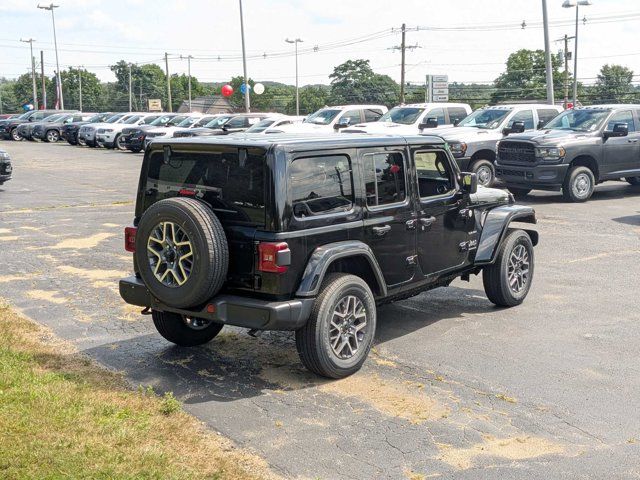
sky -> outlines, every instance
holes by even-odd
[[[407,51],[406,80],[413,83],[424,83],[425,74],[447,74],[452,81],[489,83],[504,71],[504,63],[509,54],[520,48],[544,49],[541,0],[322,0],[243,0],[245,31],[249,76],[256,81],[272,80],[291,84],[295,82],[294,46],[285,42],[286,38],[300,38],[299,73],[301,85],[327,83],[334,67],[348,59],[369,58],[373,70],[400,80],[400,52],[392,48],[400,44],[400,25],[407,24],[406,44],[418,47]],[[135,63],[157,63],[164,67],[164,52],[169,52],[170,73],[187,73],[187,56],[192,54],[191,71],[200,81],[226,81],[242,72],[239,4],[234,0],[56,0],[59,7],[55,11],[60,63],[63,68],[82,65],[104,81],[115,80],[108,66],[122,59]],[[593,6],[580,7],[579,54],[579,78],[587,84],[593,83],[601,66],[606,63],[622,64],[635,71],[640,84],[640,44],[636,41],[640,23],[640,0],[592,0]],[[37,8],[37,0],[0,0],[0,77],[14,78],[30,70],[29,47],[19,39],[35,38],[34,49],[38,63],[40,49],[45,50],[45,71],[52,76],[55,66],[51,13]],[[564,43],[554,41],[566,35],[574,35],[575,8],[562,8],[562,0],[548,0],[552,52],[560,51]]]

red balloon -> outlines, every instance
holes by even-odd
[[[221,92],[224,97],[230,97],[233,93],[234,91],[232,86],[228,84],[226,84],[221,88]]]

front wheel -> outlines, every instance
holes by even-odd
[[[319,294],[314,303],[311,316],[303,328],[296,331],[296,346],[301,360],[305,367],[316,374],[333,379],[344,378],[358,371],[366,359],[373,343],[376,326],[376,308],[374,296],[366,282],[361,278],[351,274],[336,273],[326,276]]]
[[[640,186],[640,177],[636,176],[637,177],[626,177],[625,180],[631,185],[636,186]]]
[[[118,134],[115,139],[114,141],[114,145],[118,150],[125,151],[127,150],[126,146],[124,142],[124,137],[120,134]]]
[[[13,141],[22,141],[23,139],[19,133],[18,132],[17,128],[15,128],[10,131],[10,135]]]
[[[528,234],[522,230],[510,230],[499,247],[495,262],[483,269],[483,283],[486,295],[491,302],[498,306],[509,307],[521,304],[527,296],[533,279],[534,269],[534,256],[533,245]]]
[[[575,166],[569,170],[564,181],[562,190],[564,201],[573,202],[585,202],[592,196],[595,186],[595,178],[593,173],[589,168],[582,166]]]
[[[471,166],[471,171],[477,175],[478,185],[486,187],[491,187],[495,182],[495,168],[492,162],[488,160],[481,159],[474,162]]]
[[[189,317],[175,313],[169,312],[165,312],[153,310],[152,317],[155,327],[163,338],[177,345],[187,347],[202,345],[207,343],[217,336],[224,326],[212,321],[196,317]]]
[[[56,143],[59,139],[60,138],[59,133],[55,130],[50,130],[46,132],[45,141],[51,143]]]

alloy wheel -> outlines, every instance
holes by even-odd
[[[343,360],[351,358],[356,354],[367,332],[367,312],[361,300],[357,297],[353,295],[347,295],[339,300],[335,308],[330,322],[329,335],[330,342],[333,353],[339,358]]]
[[[525,289],[529,280],[529,271],[530,265],[529,254],[523,244],[517,244],[510,254],[508,265],[508,273],[507,271],[510,289],[515,293],[520,293]]]
[[[193,265],[193,247],[187,234],[180,226],[172,222],[161,222],[152,230],[147,243],[147,253],[150,266],[156,279],[166,286],[174,288],[184,285],[190,277]]]

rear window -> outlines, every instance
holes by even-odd
[[[196,190],[196,197],[211,205],[213,210],[221,221],[257,226],[265,226],[264,185],[265,155],[234,149],[223,151],[202,153],[198,152],[172,152],[167,162],[163,152],[156,152],[150,158],[144,202],[144,210],[155,202],[167,198],[177,197],[181,189]]]

